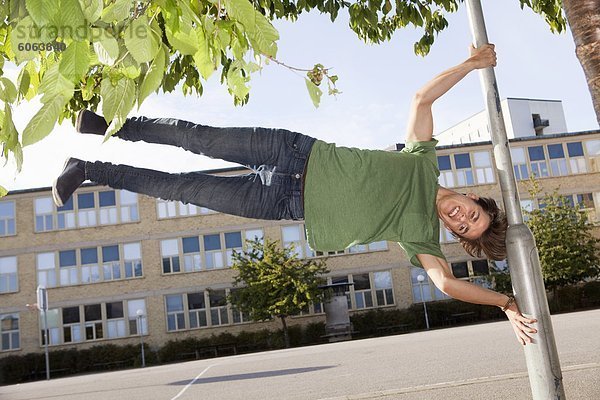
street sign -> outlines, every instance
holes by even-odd
[[[38,286],[37,291],[37,299],[38,307],[40,311],[47,312],[48,310],[48,298],[47,289],[43,286]]]

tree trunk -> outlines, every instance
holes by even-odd
[[[285,316],[280,316],[281,322],[282,322],[284,337],[285,348],[290,348],[290,343],[288,329]]]
[[[563,5],[567,20],[573,36],[576,47],[576,54],[583,68],[590,92],[597,119],[600,125],[600,0],[563,0]]]

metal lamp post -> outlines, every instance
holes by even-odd
[[[534,343],[526,345],[524,349],[532,393],[535,400],[565,400],[562,374],[553,332],[538,254],[533,235],[529,229],[523,222],[518,193],[508,143],[494,69],[490,67],[480,70],[480,77],[490,124],[496,166],[509,227],[506,236],[507,251],[513,287],[520,309],[524,314],[534,316],[538,321],[538,333],[534,337]],[[475,46],[479,47],[488,43],[488,39],[480,0],[467,0],[466,4]]]
[[[145,367],[145,354],[143,336],[143,320],[144,314],[143,310],[139,309],[136,311],[137,317],[136,316],[137,323],[137,327],[138,333],[140,337],[141,355],[142,367]]]
[[[429,330],[430,328],[426,303],[425,298],[424,300],[423,283],[426,277],[422,274],[419,274],[417,277],[419,284],[421,299],[423,303],[426,326],[426,329]]]
[[[46,379],[49,380],[50,378],[49,349],[48,351],[49,342],[48,321],[47,315],[48,309],[48,295],[47,290],[45,286],[39,285],[37,288],[37,307],[42,315],[43,313],[44,325],[44,338],[45,352],[46,374]]]

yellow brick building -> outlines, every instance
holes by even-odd
[[[241,248],[245,239],[264,236],[279,240],[285,245],[293,244],[302,257],[320,257],[307,247],[302,224],[296,222],[251,220],[213,212],[205,209],[94,185],[83,185],[65,206],[57,208],[52,204],[50,188],[13,191],[0,200],[0,356],[44,351],[38,312],[29,311],[25,305],[36,301],[36,287],[41,284],[48,288],[50,310],[48,314],[51,348],[84,347],[106,342],[118,344],[138,343],[140,328],[150,346],[157,347],[169,340],[193,336],[202,337],[225,332],[280,327],[276,322],[258,324],[247,321],[226,303],[225,298],[232,285],[231,251]],[[529,199],[523,181],[533,174],[538,175],[545,191],[560,187],[559,191],[587,209],[592,223],[600,218],[600,131],[592,131],[515,139],[511,140],[512,157],[524,207],[536,207],[537,199]],[[441,300],[447,298],[425,279],[423,286],[425,297],[421,298],[417,277],[423,270],[412,267],[397,244],[380,242],[328,254],[329,282],[353,282],[349,297],[352,311],[376,308],[404,308],[415,302]],[[463,192],[471,192],[501,200],[490,142],[437,147],[441,185]],[[443,249],[456,277],[478,282],[489,273],[488,261],[469,258],[443,227],[440,235]],[[324,319],[321,305],[315,305],[305,313],[292,319],[291,324],[301,324]],[[224,174],[243,173],[243,169],[227,169],[209,172]],[[137,314],[143,314],[139,327]]]

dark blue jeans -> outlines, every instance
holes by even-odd
[[[116,189],[122,189],[158,198],[192,204],[229,214],[252,218],[275,220],[286,219],[295,220],[304,219],[304,212],[302,195],[303,177],[309,154],[315,139],[298,133],[280,129],[254,128],[219,128],[200,125],[175,119],[138,117],[129,119],[115,136],[125,140],[164,144],[181,147],[192,152],[241,164],[253,171],[249,174],[234,176],[218,176],[197,172],[173,174],[123,165],[117,165],[101,162],[86,162],[86,177],[92,181]]]

